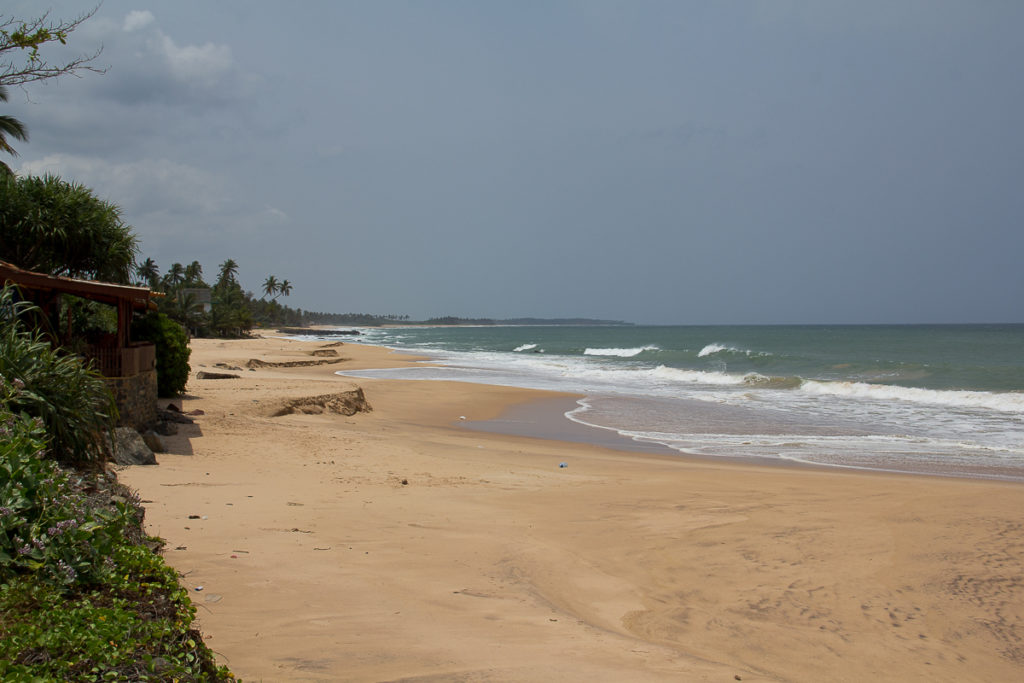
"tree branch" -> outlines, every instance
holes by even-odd
[[[55,64],[50,64],[38,54],[40,46],[56,42],[66,45],[67,36],[97,12],[99,6],[71,20],[51,21],[48,11],[41,16],[30,20],[21,20],[0,15],[0,85],[19,85],[66,75],[77,75],[82,71],[105,73],[106,69],[90,64],[102,53],[102,46],[93,53],[81,55],[75,58]]]

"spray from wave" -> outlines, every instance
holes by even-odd
[[[767,352],[759,352],[718,343],[712,343],[703,347],[699,353],[697,354],[699,358],[707,357],[715,354],[722,353],[744,355],[748,357],[764,357],[773,355]]]
[[[647,345],[642,347],[628,348],[586,348],[583,355],[598,356],[623,357],[627,358],[634,357],[646,351],[657,351],[661,349],[655,345]]]

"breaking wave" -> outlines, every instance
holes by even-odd
[[[586,348],[583,355],[599,356],[603,356],[626,357],[624,358],[634,357],[646,351],[656,351],[661,349],[657,346],[653,345],[647,345],[642,347],[628,348]]]
[[[763,352],[757,352],[745,349],[742,349],[717,343],[712,343],[703,347],[698,354],[699,359],[705,357],[715,354],[724,352],[744,355],[749,356],[765,356],[770,354]]]
[[[940,405],[955,408],[980,408],[1015,413],[1024,413],[1024,393],[1010,392],[1004,393],[958,390],[937,390],[858,382],[834,382],[807,380],[800,385],[801,390],[814,395],[825,395],[882,400],[896,400],[921,404]]]
[[[650,371],[652,377],[665,381],[719,385],[738,385],[744,383],[744,376],[722,372],[714,372],[674,368],[662,365]]]

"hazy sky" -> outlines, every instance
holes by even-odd
[[[11,90],[4,112],[21,118],[32,134],[10,166],[23,173],[53,173],[83,183],[123,208],[147,255],[162,267],[199,260],[210,276],[227,257],[239,262],[242,285],[256,292],[268,273],[295,285],[288,304],[310,310],[460,316],[588,316],[654,323],[1024,322],[1024,3],[1015,0],[749,1],[313,1],[105,0],[96,15],[70,37],[69,47],[80,54],[104,46],[98,62],[107,72]],[[45,2],[16,0],[0,11],[9,16],[37,16]],[[86,3],[52,2],[54,17],[73,17]]]

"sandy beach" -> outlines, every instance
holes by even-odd
[[[246,341],[192,340],[192,373],[185,398],[173,401],[196,420],[169,438],[159,466],[123,468],[118,475],[146,501],[148,531],[166,539],[165,555],[189,587],[207,643],[238,676],[248,681],[823,681],[991,681],[1024,679],[1024,486],[1010,483],[701,460],[601,445],[481,431],[467,426],[542,401],[569,398],[526,390],[449,382],[346,379],[334,371],[408,363],[409,359],[375,347],[294,341],[268,336]],[[373,410],[347,415],[324,411],[275,415],[287,401],[340,394],[360,388]],[[325,361],[322,365],[246,367],[251,358],[270,363]],[[235,373],[235,379],[196,379],[198,371]]]

